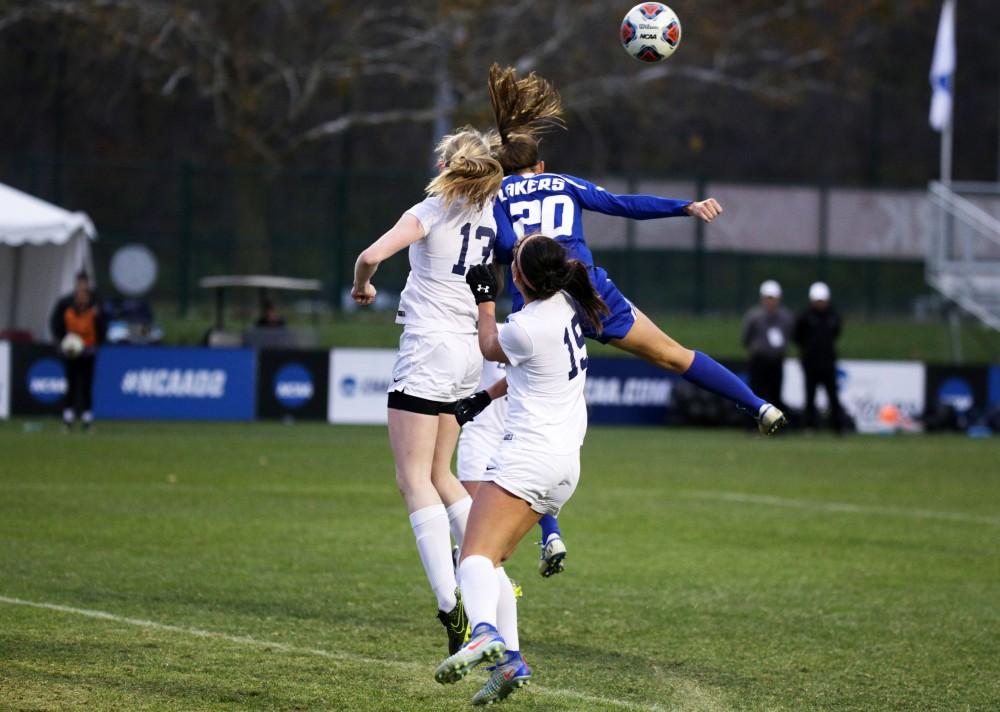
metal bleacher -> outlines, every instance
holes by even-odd
[[[934,181],[929,187],[934,225],[928,245],[926,265],[928,283],[945,298],[993,329],[1000,331],[1000,220],[981,206],[985,200],[976,201],[978,196],[994,202],[1000,191],[1000,184],[953,183],[949,185]]]

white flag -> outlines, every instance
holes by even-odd
[[[930,74],[930,80],[933,91],[929,119],[931,127],[940,132],[950,124],[952,116],[954,78],[956,63],[955,23],[955,0],[945,0],[941,13]]]

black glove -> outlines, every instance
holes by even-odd
[[[472,420],[486,408],[490,405],[492,399],[484,389],[468,397],[460,400],[455,404],[455,416],[457,421],[460,426]]]
[[[474,265],[467,270],[466,277],[466,281],[470,287],[477,305],[487,302],[492,302],[496,300],[497,284],[496,278],[491,268],[487,265]]]

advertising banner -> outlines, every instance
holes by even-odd
[[[5,341],[0,341],[0,419],[5,419],[9,417],[10,413],[10,343]]]
[[[263,350],[258,353],[257,388],[257,413],[260,418],[326,419],[328,410],[328,402],[330,357],[328,351],[280,350]]]
[[[670,408],[673,389],[678,377],[643,361],[632,358],[589,358],[585,395],[588,407],[589,420],[590,424],[665,424]]]
[[[989,371],[987,367],[928,365],[925,392],[925,405],[928,416],[935,414],[946,408],[951,408],[960,413],[967,413],[974,410],[984,410],[989,404]]]
[[[139,347],[105,347],[98,352],[94,388],[94,409],[96,418],[122,419],[243,420],[253,420],[255,413],[255,352],[249,349],[218,349]]]
[[[988,397],[990,407],[1000,407],[1000,366],[994,366],[990,368],[989,374]]]
[[[9,387],[9,411],[11,415],[56,415],[62,412],[67,389],[66,372],[61,358],[54,346],[45,344],[11,343],[9,347],[10,368]]]
[[[389,349],[345,349],[332,349],[329,358],[329,382],[328,419],[330,423],[387,424],[387,392],[392,380],[392,371],[397,352]]]
[[[838,364],[838,393],[843,408],[852,417],[858,432],[881,433],[884,429],[879,419],[879,413],[885,405],[893,405],[897,407],[904,422],[917,421],[924,415],[925,393],[925,365],[919,362],[842,360]],[[789,359],[785,363],[782,396],[785,403],[796,409],[803,409],[805,402],[805,386],[804,377],[799,360]],[[816,401],[818,408],[824,409],[828,406],[825,393],[820,387]]]

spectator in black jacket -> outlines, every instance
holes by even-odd
[[[92,391],[96,349],[104,335],[104,323],[86,272],[82,271],[77,275],[74,292],[61,298],[54,307],[50,319],[50,327],[63,361],[67,379],[67,390],[63,415],[64,426],[68,430],[72,428],[75,417],[79,417],[85,430],[89,430],[93,421],[92,406]],[[66,337],[73,334],[74,344]]]
[[[815,402],[817,386],[822,384],[830,405],[830,418],[833,429],[838,435],[843,432],[844,420],[837,389],[836,354],[835,342],[841,333],[841,318],[831,304],[829,287],[824,282],[817,282],[811,285],[809,292],[810,305],[797,317],[793,338],[799,348],[806,386],[805,427],[810,428],[818,426]]]

